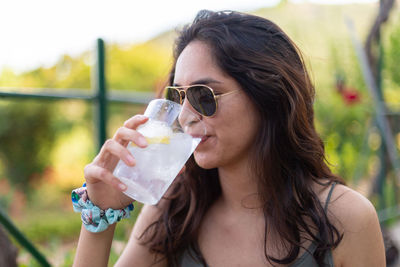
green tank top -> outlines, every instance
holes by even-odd
[[[317,247],[316,242],[312,242],[307,251],[306,251],[292,264],[288,267],[318,267],[318,265],[313,256],[313,255]],[[193,257],[194,253],[193,251],[189,251],[190,248],[183,253],[181,260],[181,267],[204,267],[202,264]],[[332,253],[330,250],[326,252],[324,259],[325,266],[334,267]],[[333,182],[327,197],[324,209],[326,213],[328,206],[333,190],[337,182]],[[206,267],[209,267],[208,264]]]

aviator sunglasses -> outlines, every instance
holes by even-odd
[[[205,85],[195,84],[196,85],[184,86],[170,86],[166,87],[164,91],[164,95],[165,99],[178,103],[182,105],[183,101],[186,95],[189,102],[194,109],[199,113],[207,117],[213,116],[216,112],[218,104],[217,99],[224,96],[234,93],[240,90],[236,90],[223,94],[215,95],[213,89]]]

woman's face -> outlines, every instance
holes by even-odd
[[[237,164],[246,163],[249,155],[250,149],[254,141],[258,127],[258,117],[254,105],[243,91],[240,86],[236,81],[221,70],[214,61],[209,47],[206,43],[199,41],[192,41],[185,48],[177,59],[174,81],[174,85],[178,86],[182,86],[194,84],[203,84],[207,85],[213,89],[216,95],[238,90],[238,92],[218,98],[218,107],[216,113],[211,117],[203,117],[203,121],[206,127],[207,135],[195,150],[194,155],[196,161],[199,166],[206,169],[233,166]],[[184,106],[189,106],[194,111],[185,98]]]

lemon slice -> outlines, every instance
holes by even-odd
[[[157,137],[146,137],[146,139],[149,145],[150,144],[170,144],[170,137],[168,136],[161,136]]]
[[[161,136],[157,137],[145,137],[148,144],[170,144],[170,137],[168,136]],[[135,143],[131,142],[131,146],[138,146]]]

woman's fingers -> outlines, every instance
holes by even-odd
[[[92,163],[93,166],[97,166],[99,168],[104,168],[104,170],[112,171],[116,165],[119,159],[123,160],[128,166],[133,166],[136,164],[136,160],[130,152],[126,147],[129,142],[133,142],[135,144],[139,147],[143,148],[147,146],[147,142],[143,135],[135,130],[138,126],[146,122],[147,122],[148,118],[142,115],[136,115],[125,122],[124,127],[119,128],[116,132],[113,138],[106,141],[102,147],[100,152],[95,158]],[[90,174],[89,178],[90,177],[94,176]],[[89,169],[90,171],[90,164]]]
[[[126,146],[129,141],[135,142],[134,143],[139,146],[143,148],[147,146],[147,142],[144,136],[135,130],[130,129],[126,127],[120,127],[116,132],[113,138],[114,139],[123,146]]]
[[[138,147],[145,148],[148,144],[146,140],[143,135],[136,131],[125,127],[120,127],[117,131],[112,139],[108,139],[104,144],[97,159],[98,160],[103,159],[107,159],[108,152],[109,153],[123,160],[127,165],[132,166],[136,163],[132,155],[126,147],[129,142],[130,141],[136,144]]]
[[[100,158],[107,158],[107,154],[109,153],[117,157],[122,160],[129,166],[134,166],[136,162],[135,158],[133,156],[126,147],[120,144],[120,143],[113,139],[107,139],[100,152]]]
[[[148,121],[148,117],[147,117],[143,115],[136,115],[125,121],[124,126],[125,127],[132,129],[136,129],[139,125],[146,123]]]
[[[94,180],[100,180],[112,186],[116,189],[120,191],[125,191],[127,187],[124,183],[123,183],[117,178],[109,171],[94,164],[90,164],[85,167],[84,172],[85,178],[87,181]]]

